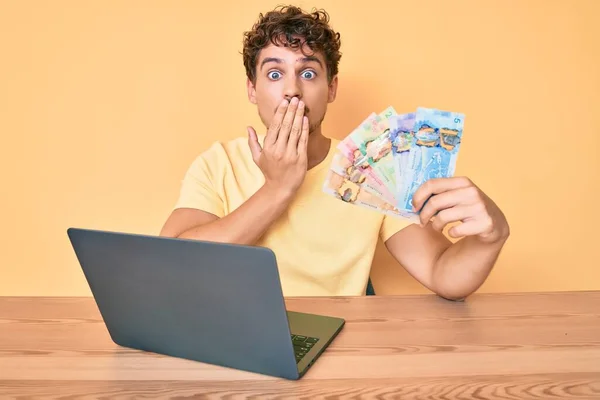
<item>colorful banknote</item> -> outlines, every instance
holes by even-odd
[[[397,207],[401,210],[412,211],[412,198],[415,191],[427,180],[435,178],[446,178],[454,175],[458,153],[460,148],[464,123],[464,114],[419,107],[416,112],[414,128],[414,140],[410,149],[408,159],[403,167],[403,179],[402,186],[398,193]]]
[[[412,212],[412,198],[416,190],[426,181],[433,178],[447,178],[454,175],[464,124],[464,114],[430,108],[420,107],[414,112],[399,114],[391,106],[378,114],[372,113],[338,145],[323,188],[324,192],[348,203],[359,205],[389,215],[418,221],[418,213]]]
[[[384,201],[383,199],[372,193],[366,190],[358,184],[347,179],[343,176],[330,169],[323,187],[323,191],[347,203],[367,208],[371,210],[379,212],[385,215],[389,215],[397,217],[403,217],[403,214],[393,205]]]
[[[396,187],[393,161],[393,157],[391,151],[392,146],[389,135],[389,118],[397,114],[394,108],[390,106],[379,114],[371,114],[352,132],[348,136],[343,142],[352,142],[360,151],[363,157],[357,162],[362,163],[368,163],[383,182],[390,193],[394,193]]]
[[[350,181],[357,184],[367,191],[383,199],[388,203],[395,204],[395,199],[387,190],[387,189],[380,181],[376,180],[370,169],[366,170],[354,164],[353,157],[349,158],[345,156],[339,149],[334,155],[330,169]]]
[[[399,191],[402,187],[403,179],[403,166],[407,163],[411,148],[414,141],[414,126],[416,114],[414,113],[409,113],[405,114],[398,114],[389,118],[390,138],[392,146],[392,150],[394,165],[394,169],[396,180],[396,191],[393,196],[398,197]]]
[[[378,175],[377,173],[368,162],[356,144],[351,140],[346,140],[339,143],[337,150],[340,152],[369,179],[373,186],[377,187],[379,191],[383,194],[385,200],[392,204],[396,204],[396,198],[392,191],[389,190],[384,183],[383,178]]]

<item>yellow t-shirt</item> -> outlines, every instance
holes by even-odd
[[[319,296],[364,295],[378,238],[384,241],[409,224],[408,220],[386,216],[376,211],[360,206],[346,203],[323,192],[322,188],[339,140],[332,139],[330,150],[325,160],[307,172],[303,183],[287,210],[271,226],[256,245],[270,248],[276,255],[284,296]],[[182,180],[180,194],[175,208],[195,208],[223,217],[232,212],[257,191],[264,182],[264,176],[253,161],[246,137],[224,142],[216,142],[193,161]]]

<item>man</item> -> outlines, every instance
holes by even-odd
[[[195,159],[185,175],[177,204],[160,232],[162,236],[264,246],[272,249],[277,256],[284,296],[325,295],[364,295],[377,242],[380,236],[389,251],[412,276],[429,289],[446,299],[462,299],[476,290],[486,279],[509,235],[509,227],[501,210],[466,177],[429,180],[414,194],[414,209],[420,211],[421,224],[412,224],[400,218],[389,217],[368,209],[344,203],[321,191],[338,141],[325,136],[321,129],[328,105],[336,99],[338,65],[340,58],[340,36],[330,28],[328,16],[323,10],[309,14],[295,7],[283,7],[262,15],[251,31],[245,33],[243,57],[246,70],[248,98],[255,105],[267,131],[263,137],[249,126],[248,137],[214,144]],[[448,231],[451,237],[463,237],[454,244],[441,233],[445,225],[462,221]]]

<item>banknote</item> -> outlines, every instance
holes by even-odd
[[[371,186],[377,189],[377,191],[381,193],[384,199],[391,204],[396,204],[396,198],[394,193],[387,188],[382,179],[371,166],[356,145],[352,140],[349,140],[341,142],[336,149],[364,175]]]
[[[398,113],[396,111],[391,105],[378,114],[372,113],[354,130],[348,135],[348,139],[352,140],[359,148],[363,154],[371,157],[379,151],[374,147],[367,146],[369,143],[376,144],[380,142],[374,142],[378,137],[388,129],[389,123],[389,118]]]
[[[379,114],[372,114],[352,132],[348,135],[347,139],[353,142],[361,152],[363,158],[359,160],[359,163],[369,162],[375,172],[381,179],[390,193],[394,193],[396,187],[393,157],[391,150],[392,146],[389,135],[389,118],[397,114],[396,110],[391,106],[388,107]]]
[[[464,114],[428,108],[418,107],[416,113],[414,127],[414,140],[411,146],[407,162],[402,167],[403,174],[401,188],[398,192],[397,208],[402,211],[411,211],[414,192],[428,179],[450,177],[454,175],[464,124]]]
[[[353,162],[355,166],[359,167],[362,170],[371,172],[372,168],[368,162],[363,156],[359,148],[353,141],[346,138],[337,145],[337,151],[338,151]]]
[[[347,203],[370,209],[381,213],[387,215],[406,218],[405,214],[396,209],[394,205],[386,202],[380,197],[366,190],[358,184],[347,179],[343,176],[330,169],[328,173],[327,177],[323,186],[323,191],[328,194]]]
[[[392,152],[393,156],[396,181],[396,193],[393,194],[397,197],[402,186],[403,167],[406,165],[414,139],[414,125],[416,114],[414,113],[400,114],[395,115],[389,118],[390,139],[392,146]]]
[[[351,141],[344,141],[339,144],[336,151],[342,154],[346,158],[350,160],[353,164],[355,166],[360,169],[363,174],[371,175],[375,178],[380,179],[375,176],[374,171],[368,163],[367,160],[363,159],[362,154],[356,145]]]
[[[347,158],[339,149],[334,155],[330,169],[336,173],[342,176],[346,179],[358,185],[366,191],[385,200],[390,204],[394,204],[394,198],[386,199],[385,186],[375,181],[371,175],[363,171],[353,163],[351,159]]]
[[[338,144],[337,148],[342,151],[348,148],[354,147],[358,148],[358,147],[351,137],[355,132],[364,128],[371,128],[372,124],[376,123],[378,117],[376,113],[373,112],[368,116],[361,122],[357,128],[356,128]]]

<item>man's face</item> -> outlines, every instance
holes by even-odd
[[[325,60],[322,54],[312,52],[305,44],[304,55],[300,50],[276,46],[271,44],[261,50],[256,65],[256,80],[255,84],[248,80],[248,95],[251,102],[257,105],[260,118],[266,127],[270,126],[276,110],[285,97],[289,100],[293,97],[297,97],[305,103],[305,115],[309,118],[310,133],[320,128],[327,109],[327,104],[335,100],[337,85],[337,76],[332,79],[330,85],[328,81]]]

